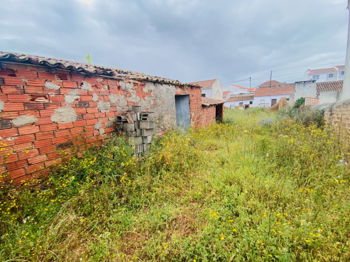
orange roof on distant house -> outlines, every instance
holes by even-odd
[[[335,72],[340,70],[344,70],[345,68],[345,66],[344,65],[341,65],[337,66],[328,68],[312,69],[308,69],[307,72],[308,75],[319,74],[321,74],[331,72]]]
[[[235,87],[243,89],[247,89],[248,88],[237,84],[232,84],[233,87]]]
[[[293,94],[294,92],[294,84],[286,84],[284,85],[283,85],[275,87],[267,87],[257,88],[255,92],[255,96],[267,96],[282,95],[286,95]]]
[[[230,95],[231,93],[231,91],[223,91],[223,95],[224,97]]]
[[[213,84],[219,79],[210,79],[212,80],[208,80],[198,81],[192,82],[189,84],[197,85],[201,86],[203,89],[207,89],[212,88]]]
[[[272,81],[267,81],[260,84],[259,86],[260,88],[263,87],[272,87],[281,86],[279,85],[284,84],[280,82],[275,80],[270,80]]]
[[[230,86],[236,87],[242,89],[244,89],[251,93],[254,93],[255,92],[255,88],[250,88],[235,84],[233,84]]]
[[[334,68],[324,68],[320,69],[310,69],[307,71],[309,75],[316,74],[321,74],[330,72],[334,72],[338,71]]]

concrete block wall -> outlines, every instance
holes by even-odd
[[[0,174],[8,174],[10,178],[19,181],[31,178],[35,174],[47,174],[52,166],[61,163],[60,150],[69,148],[74,145],[83,149],[95,144],[99,144],[115,130],[113,124],[117,116],[125,112],[130,106],[137,105],[141,106],[142,111],[153,111],[152,117],[158,133],[176,125],[175,102],[175,94],[188,94],[190,98],[190,105],[192,125],[200,126],[201,102],[200,88],[192,87],[184,87],[129,80],[118,80],[95,76],[89,77],[63,70],[54,70],[39,66],[9,63],[2,62],[0,69]]]

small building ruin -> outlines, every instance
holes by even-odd
[[[125,70],[36,56],[0,52],[0,148],[0,173],[7,173],[11,179],[18,181],[30,178],[33,174],[48,173],[51,166],[60,163],[61,159],[57,151],[74,145],[83,149],[90,145],[99,145],[116,130],[116,120],[122,121],[128,111],[134,108],[147,115],[148,124],[141,119],[136,119],[132,130],[131,126],[125,127],[128,132],[133,132],[136,141],[140,147],[138,151],[142,151],[148,146],[150,137],[154,134],[160,134],[170,129],[178,127],[184,129],[203,126],[216,121],[217,114],[204,114],[206,106],[202,105],[201,89],[198,85],[183,83],[178,81]],[[138,125],[150,125],[142,127]],[[140,132],[146,132],[140,136]]]

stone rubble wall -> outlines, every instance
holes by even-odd
[[[327,124],[336,128],[341,134],[342,135],[348,135],[350,132],[350,101],[346,101],[339,104],[335,104],[331,106],[328,107],[325,111],[324,117],[326,124]]]

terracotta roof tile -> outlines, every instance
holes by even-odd
[[[343,81],[341,80],[337,81],[320,82],[316,83],[316,86],[317,94],[320,94],[322,92],[337,91],[341,91],[343,86]]]
[[[284,84],[280,82],[275,80],[271,80],[271,81],[267,81],[262,83],[262,84],[259,85],[259,87],[273,87],[278,86],[282,84]],[[271,84],[269,83],[271,82]]]
[[[268,96],[281,95],[285,95],[294,94],[294,84],[286,84],[275,87],[273,87],[257,88],[255,92],[255,96]]]
[[[183,83],[179,81],[155,76],[148,75],[136,72],[104,66],[99,66],[91,64],[75,62],[66,60],[57,59],[38,56],[5,52],[0,51],[0,62],[4,61],[36,65],[45,66],[45,67],[62,69],[74,72],[85,75],[97,75],[119,79],[145,80],[146,81],[177,85],[182,86],[186,85],[193,86],[197,86],[189,83]]]
[[[204,97],[202,97],[202,105],[206,106],[217,105],[222,104],[225,102],[222,100],[215,99]]]

